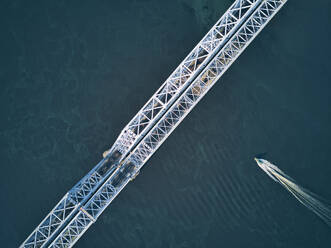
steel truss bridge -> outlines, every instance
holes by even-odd
[[[65,195],[27,238],[20,247],[30,248],[53,247],[72,247],[78,240],[95,221],[128,183],[136,177],[142,167],[178,125],[211,88],[280,9],[287,0],[236,0],[162,85],[127,125],[122,131],[112,147],[103,154],[103,159]]]

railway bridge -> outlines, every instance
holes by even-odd
[[[187,56],[141,109],[125,127],[111,148],[103,153],[103,159],[68,192],[64,196],[20,246],[26,248],[61,247],[72,247],[110,204],[127,184],[136,177],[142,167],[186,116],[211,88],[288,0],[236,0]]]

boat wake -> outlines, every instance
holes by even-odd
[[[254,158],[260,168],[270,177],[275,181],[281,184],[285,188],[301,203],[317,215],[329,226],[331,226],[331,206],[323,201],[320,197],[306,189],[297,184],[294,179],[293,179],[287,175],[275,165],[264,159]]]

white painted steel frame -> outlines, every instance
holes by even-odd
[[[180,94],[192,81],[201,71],[205,65],[209,63],[211,59],[255,9],[262,0],[236,0],[204,37],[145,105],[137,114],[130,123],[126,126],[113,146],[111,150],[120,150],[124,157],[132,149],[159,119],[177,98]],[[78,207],[87,200],[111,173],[102,176],[97,173],[97,169],[104,163],[101,161],[62,198],[56,206],[45,218],[19,247],[31,247],[35,248],[44,247],[70,219],[78,211]],[[65,217],[59,220],[54,216],[61,215]],[[72,202],[73,206],[66,203]]]
[[[210,61],[212,58],[237,30],[239,27],[257,7],[263,0],[242,0],[240,1],[235,1],[231,6],[188,55],[148,101],[127,125],[122,131],[118,138],[110,150],[119,150],[123,155],[131,150],[141,139],[159,119],[183,91]]]
[[[264,0],[257,10],[253,14],[235,34],[227,44],[221,50],[212,61],[185,91],[165,114],[149,132],[128,157],[123,166],[129,163],[135,163],[137,173],[141,168],[185,117],[210,89],[259,33],[272,18],[277,13],[287,0]],[[112,185],[114,178],[112,175],[84,206],[84,210],[92,216],[93,220],[97,219],[104,210],[126,185],[130,181],[131,177],[127,177],[120,186],[117,188]],[[72,247],[85,232],[92,223],[91,218],[88,218],[82,211],[74,217],[74,218],[53,242],[49,247]]]
[[[231,39],[220,51],[211,62],[177,100],[167,112],[137,146],[133,151],[132,155],[129,159],[139,167],[142,167],[146,162],[179,124],[193,108],[211,88],[216,82],[260,32],[264,27],[280,9],[284,5],[287,0],[264,0],[260,6]]]
[[[44,246],[49,240],[61,227],[64,224],[75,214],[83,200],[90,196],[92,192],[92,189],[99,185],[101,177],[96,171],[99,165],[103,163],[104,159],[102,161],[77,183],[58,203],[28,237],[22,244],[20,247],[23,248],[40,248]]]

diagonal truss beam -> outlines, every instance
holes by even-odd
[[[161,86],[127,125],[123,130],[110,151],[114,150],[118,150],[123,154],[127,154],[141,139],[168,109],[171,105],[209,62],[212,58],[247,19],[263,0],[242,0],[235,1],[227,11],[202,39]]]
[[[111,150],[121,151],[123,159],[128,153],[141,139],[153,125],[158,120],[185,89],[201,71],[222,46],[228,41],[231,36],[258,6],[262,0],[236,0],[226,12],[203,38],[146,104],[123,130]],[[79,206],[86,202],[89,198],[112,173],[114,168],[110,169],[103,173],[100,172],[105,166],[109,158],[106,153],[106,158],[98,164],[62,198],[56,206],[45,218],[27,238],[20,247],[30,247],[34,248],[45,247],[58,233],[79,210]],[[61,218],[55,218],[58,214]]]
[[[80,211],[52,243],[49,247],[72,247],[91,225],[101,214],[127,184],[131,180],[135,177],[141,168],[179,124],[225,72],[253,40],[280,9],[284,5],[287,0],[264,0],[262,3],[222,49],[217,54],[213,59],[192,83],[172,105],[171,107],[146,135],[126,159],[120,169],[115,172],[111,177],[106,180],[100,188],[86,204],[81,208],[85,211]]]

